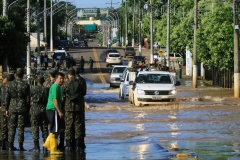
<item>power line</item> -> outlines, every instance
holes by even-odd
[[[111,8],[112,10],[112,5],[115,4],[119,4],[119,2],[115,3],[112,2],[112,0],[111,1],[111,3],[105,3],[107,4],[111,4]]]

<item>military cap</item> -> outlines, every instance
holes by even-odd
[[[3,72],[2,77],[3,78],[8,78],[8,72]]]
[[[44,77],[40,75],[38,75],[36,79],[38,82],[43,83],[44,81]]]
[[[14,73],[8,73],[8,81],[13,81],[15,77],[14,78]]]
[[[49,72],[49,74],[56,74],[58,72],[54,69],[51,69]]]
[[[76,72],[80,72],[80,67],[78,66],[73,66],[73,68],[75,71]]]
[[[17,68],[16,73],[22,75],[24,74],[24,69],[20,68]]]

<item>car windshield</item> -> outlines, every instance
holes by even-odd
[[[143,57],[141,56],[134,56],[134,59],[137,61],[141,61]]]
[[[134,48],[126,48],[127,51],[134,51]]]
[[[113,71],[111,72],[114,73],[123,73],[123,72],[125,69],[125,67],[114,67]]]
[[[116,50],[108,50],[105,52],[110,53],[118,53],[118,51]]]
[[[109,57],[120,57],[120,55],[118,54],[109,54]]]
[[[60,40],[59,43],[60,44],[68,44],[68,42],[64,40]]]
[[[136,79],[136,83],[151,83],[166,84],[171,84],[173,83],[171,78],[169,74],[140,74]]]

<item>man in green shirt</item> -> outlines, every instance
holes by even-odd
[[[61,109],[62,105],[62,99],[63,97],[61,85],[62,87],[64,80],[64,74],[59,72],[59,73],[56,74],[56,80],[55,82],[51,87],[49,92],[48,101],[46,108],[46,112],[48,119],[50,123],[50,133],[47,139],[43,145],[46,149],[50,150],[50,154],[63,154],[62,152],[58,152],[57,149],[58,137],[64,130],[64,121],[63,117],[64,117],[63,113]]]

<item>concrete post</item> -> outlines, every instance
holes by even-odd
[[[198,0],[194,0],[195,5],[194,14],[194,37],[193,52],[193,70],[192,85],[193,88],[197,88],[197,46],[196,41],[197,43],[197,36],[196,38],[197,34],[198,20]]]

